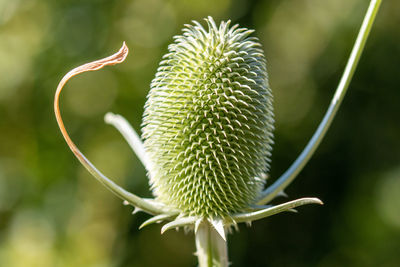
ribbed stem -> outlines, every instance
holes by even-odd
[[[227,243],[209,222],[203,221],[199,226],[197,231],[195,235],[195,239],[197,251],[196,254],[198,258],[199,267],[228,267],[228,260]]]

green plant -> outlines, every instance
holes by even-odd
[[[148,172],[155,199],[143,199],[121,188],[105,176],[78,150],[65,129],[59,110],[59,96],[64,85],[72,77],[82,72],[98,70],[105,66],[123,62],[129,51],[125,43],[117,53],[109,57],[83,65],[72,70],[64,76],[57,88],[54,103],[56,118],[62,133],[71,150],[92,175],[128,204],[154,216],[143,223],[141,227],[157,222],[167,221],[160,232],[179,227],[195,230],[197,253],[200,266],[228,266],[226,231],[240,223],[260,219],[307,204],[323,204],[318,198],[303,198],[273,206],[265,205],[284,190],[303,168],[318,146],[330,125],[341,103],[354,72],[381,1],[371,2],[342,78],[326,114],[307,146],[287,171],[268,188],[263,190],[266,180],[273,135],[272,95],[269,86],[264,55],[256,38],[250,37],[251,31],[237,26],[229,27],[230,22],[222,22],[218,28],[212,18],[207,18],[208,31],[197,22],[186,27],[182,36],[175,37],[175,42],[169,46],[169,52],[164,58],[152,83],[143,120],[143,142],[123,117],[109,113],[105,118],[106,122],[113,125],[121,132],[140,159]]]

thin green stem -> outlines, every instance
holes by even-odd
[[[262,205],[271,201],[274,197],[285,189],[296,177],[308,162],[324,137],[333,120],[349,86],[351,80],[355,71],[369,34],[375,18],[381,4],[381,0],[371,0],[369,7],[365,16],[358,35],[343,74],[326,114],[309,142],[299,156],[289,168],[278,180],[265,190],[263,191],[260,199],[257,204]]]
[[[227,243],[221,236],[212,226],[208,221],[204,221],[200,223],[200,224],[195,235],[196,247],[197,251],[196,254],[198,258],[199,267],[228,267],[228,260]]]

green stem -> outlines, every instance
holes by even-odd
[[[199,226],[195,235],[196,246],[197,250],[196,254],[198,258],[199,267],[228,267],[228,260],[227,243],[214,228],[208,221],[203,221]]]
[[[381,4],[381,0],[371,0],[370,4],[365,16],[355,43],[349,58],[343,74],[329,107],[323,119],[307,145],[302,152],[285,173],[273,184],[265,190],[257,204],[262,205],[270,201],[287,187],[296,177],[308,162],[311,157],[319,145],[326,133],[341,104],[357,66],[375,18]]]

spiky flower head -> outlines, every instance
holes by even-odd
[[[145,108],[142,130],[145,148],[152,162],[149,172],[150,182],[157,200],[181,211],[183,215],[212,218],[225,218],[231,214],[243,211],[253,203],[264,186],[270,160],[271,146],[273,142],[273,118],[272,97],[268,82],[266,63],[263,52],[257,38],[250,36],[253,31],[235,26],[230,27],[230,21],[222,22],[218,28],[210,16],[207,20],[208,30],[195,21],[183,29],[183,34],[175,37],[175,41],[168,48],[169,52],[164,57],[152,82]]]

